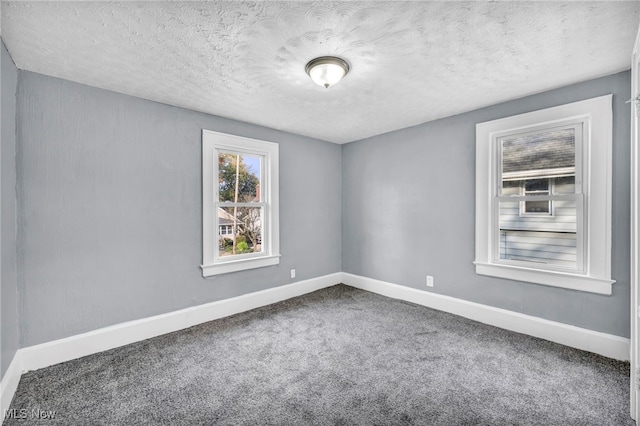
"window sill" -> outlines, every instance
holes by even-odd
[[[599,294],[608,295],[612,295],[612,286],[615,280],[597,278],[588,276],[556,271],[549,271],[509,265],[502,265],[478,262],[474,262],[477,274],[533,283]]]
[[[229,261],[213,264],[201,265],[203,277],[207,277],[246,270],[271,266],[279,264],[280,255],[272,255],[270,256],[266,256]]]

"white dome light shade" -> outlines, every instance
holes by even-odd
[[[307,73],[315,83],[326,88],[327,88],[337,83],[349,72],[350,66],[345,60],[335,57],[326,56],[313,59],[307,64],[305,69]]]

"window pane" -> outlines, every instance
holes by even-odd
[[[525,213],[550,213],[550,201],[527,201],[523,204],[525,204]]]
[[[528,216],[519,215],[519,202],[500,202],[500,208],[499,231],[500,235],[499,254],[499,259],[513,260],[564,267],[573,269],[577,269],[576,230],[577,215],[576,200],[554,200],[554,215]],[[549,200],[525,202],[533,207],[536,203],[540,203],[540,208],[545,208],[544,203],[548,207]]]
[[[219,201],[240,202],[259,202],[261,196],[260,191],[261,161],[261,157],[242,153],[218,152],[218,169]]]
[[[560,177],[555,179],[554,188],[554,194],[571,194],[575,193],[575,176],[568,176],[566,177]]]
[[[509,181],[504,180],[502,183],[502,196],[519,196],[520,194],[521,185],[521,181],[517,180]]]
[[[555,130],[549,130],[500,138],[502,175],[500,178],[503,183],[504,190],[506,181],[520,180],[525,182],[524,191],[549,191],[551,179],[561,176],[569,176],[575,174],[575,160],[576,156],[575,143],[575,128],[570,128]]]
[[[530,179],[525,181],[525,192],[548,192],[549,188],[549,179]]]
[[[253,253],[262,252],[262,237],[263,209],[260,207],[220,207],[218,210],[218,223],[220,232],[218,236],[219,246],[219,256],[226,256]]]

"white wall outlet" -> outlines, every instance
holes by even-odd
[[[427,276],[426,281],[427,288],[428,287],[433,287],[434,285],[434,280],[433,276]]]
[[[290,276],[292,279],[296,277],[296,271],[295,269],[291,269],[290,274]]]

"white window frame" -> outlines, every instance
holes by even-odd
[[[279,145],[275,143],[202,129],[203,222],[203,259],[201,267],[204,277],[275,265],[279,264],[280,253],[279,246]],[[255,203],[255,207],[263,207],[262,252],[220,257],[218,253],[218,232],[219,228],[217,211],[218,207],[218,152],[231,152],[258,156],[262,157],[261,166],[261,202]]]
[[[612,102],[612,94],[595,98],[477,124],[476,131],[476,258],[474,263],[478,274],[608,295],[612,293],[611,263]],[[572,122],[583,122],[582,149],[577,148],[576,171],[576,200],[578,209],[582,209],[582,225],[578,224],[577,232],[582,232],[582,245],[583,260],[575,272],[549,267],[540,267],[518,262],[505,262],[497,259],[499,243],[498,221],[499,209],[498,152],[497,139],[506,135],[554,127]],[[552,195],[551,199],[561,196]]]

